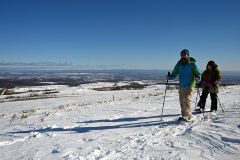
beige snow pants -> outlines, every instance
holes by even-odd
[[[192,117],[191,102],[192,104],[192,97],[194,93],[194,88],[192,87],[188,87],[190,88],[179,88],[179,97],[180,101],[181,111],[182,116],[186,116],[190,118]]]

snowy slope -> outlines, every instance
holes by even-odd
[[[193,160],[204,159],[240,159],[240,86],[231,86],[223,88],[219,97],[224,108],[225,112],[222,114],[220,106],[217,114],[206,114],[204,119],[202,114],[194,115],[195,122],[189,123],[178,124],[176,120],[180,112],[180,107],[178,101],[178,90],[172,90],[167,91],[166,103],[162,122],[160,116],[165,86],[161,85],[154,85],[141,90],[103,91],[95,91],[90,89],[92,88],[113,85],[109,83],[100,83],[96,84],[90,84],[77,87],[58,86],[52,87],[59,92],[52,98],[18,101],[3,101],[0,105],[0,159],[73,159],[90,160],[101,159],[105,160],[120,159],[185,159]],[[207,110],[210,105],[210,100],[207,101]],[[29,88],[18,88],[18,90],[26,90]],[[196,96],[196,94],[193,99],[193,109]],[[50,86],[46,86],[41,89],[47,89]],[[34,88],[39,91],[41,88]],[[25,92],[22,96],[26,96]]]

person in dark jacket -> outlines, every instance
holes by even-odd
[[[196,109],[197,111],[202,112],[204,111],[207,97],[210,92],[211,102],[211,112],[216,111],[217,111],[217,94],[219,91],[219,83],[221,79],[221,74],[216,63],[213,61],[209,61],[207,64],[206,69],[203,73],[201,77],[201,80],[198,86],[202,86],[203,87],[202,94],[200,97],[200,100],[197,105],[198,106],[201,108]]]

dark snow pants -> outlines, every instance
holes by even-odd
[[[198,106],[202,109],[204,110],[205,108],[206,102],[207,96],[208,98],[209,91],[206,89],[205,88],[202,92],[202,95],[200,96],[200,100],[197,105]],[[210,93],[211,101],[211,110],[217,110],[217,93]]]

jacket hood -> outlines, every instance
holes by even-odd
[[[189,57],[188,60],[186,60],[180,59],[178,62],[178,64],[186,65],[190,63],[195,63],[196,61],[193,57]]]
[[[190,62],[191,62],[195,63],[196,61],[193,57],[189,57]]]

